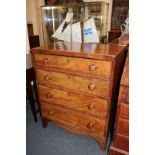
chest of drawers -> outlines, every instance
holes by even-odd
[[[109,155],[128,155],[129,153],[129,60],[127,56],[127,58],[124,69],[122,77],[121,82],[120,88],[119,95],[118,105],[116,118],[115,125],[114,135],[112,144],[110,147]]]
[[[110,118],[112,114],[112,108],[115,103],[116,89],[119,79],[125,58],[127,46],[122,46],[115,44],[80,44],[74,43],[56,42],[44,47],[40,47],[32,49],[33,55],[33,59],[35,71],[40,103],[41,112],[43,127],[47,126],[48,120],[54,123],[58,126],[70,132],[83,135],[90,136],[96,139],[102,149],[105,149],[106,145],[107,138],[110,126]]]

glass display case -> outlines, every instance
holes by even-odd
[[[112,30],[116,29],[114,30],[120,30],[122,23],[123,25],[125,21],[128,16],[129,6],[129,0],[114,0],[113,3],[112,15],[111,28]]]
[[[82,3],[72,3],[60,5],[44,6],[41,7],[42,30],[42,32],[44,44],[48,44],[52,42],[60,41],[60,40],[69,42],[88,43],[99,43],[104,42],[107,36],[107,24],[109,4],[104,2],[86,2]]]

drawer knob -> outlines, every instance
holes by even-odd
[[[51,77],[49,75],[45,75],[44,78],[44,80],[49,81],[47,80],[51,80]]]
[[[43,65],[44,64],[48,64],[48,59],[46,58],[42,60]]]
[[[96,88],[96,84],[94,83],[90,83],[88,86],[89,90],[94,90]]]
[[[52,111],[50,111],[49,114],[52,115],[55,113]]]
[[[89,65],[89,70],[91,71],[95,71],[97,68],[98,67],[94,64],[90,64],[92,65]]]
[[[49,91],[47,94],[46,92],[46,97],[48,98],[52,97],[52,95]]]
[[[123,92],[126,92],[125,88],[124,90],[123,88]]]
[[[90,110],[92,110],[96,107],[95,106],[94,104],[90,104],[86,107]]]
[[[123,93],[122,98],[125,98],[125,95]]]
[[[94,125],[95,124],[91,122],[87,124],[87,128],[89,129],[92,129]]]

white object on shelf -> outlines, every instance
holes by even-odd
[[[99,37],[96,27],[95,23],[94,18],[91,18],[85,22],[84,25],[84,43],[99,43]]]
[[[80,22],[78,22],[73,24],[72,25],[72,42],[82,43],[81,31],[81,27]]]
[[[123,24],[120,26],[122,34],[120,35],[122,36],[126,34],[129,34],[129,18],[127,17],[125,21],[125,24]]]
[[[82,42],[81,33],[81,29],[80,22],[79,22],[72,24],[68,24],[68,25],[65,30],[61,33],[58,39],[69,42],[74,42],[81,43]]]
[[[61,39],[62,30],[65,23],[65,19],[54,33],[52,36],[53,37],[59,39]]]
[[[52,36],[53,37],[58,39],[61,40],[69,42],[75,42],[80,43],[82,42],[81,31],[81,27],[80,22],[79,22],[72,24],[68,22],[72,22],[73,20],[73,12],[67,12],[66,18],[65,19],[58,28]],[[63,32],[62,31],[63,27],[65,23],[65,22],[69,23]]]
[[[70,22],[73,21],[73,12],[67,12],[67,14],[65,20],[66,22]]]
[[[68,24],[65,30],[61,33],[60,38],[60,40],[67,41],[67,42],[71,42],[71,24]]]

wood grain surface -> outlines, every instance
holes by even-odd
[[[39,47],[33,48],[32,50],[33,54],[37,53],[44,54],[52,55],[67,56],[83,58],[87,58],[101,60],[107,60],[105,61],[111,60],[111,61],[115,59],[115,57],[127,49],[128,45],[127,43],[126,45],[124,44],[123,46],[115,43],[109,44],[105,44],[81,43],[76,43],[58,42],[54,42],[56,43],[51,43],[47,45]]]
[[[127,104],[129,103],[129,88],[128,87],[123,85],[123,86],[120,87],[119,97],[119,101]]]
[[[89,76],[93,76],[91,75],[98,77],[98,76],[109,79],[111,74],[112,62],[110,61],[104,61],[89,59],[78,58],[70,57],[61,56],[51,55],[38,54],[34,54],[34,61],[36,66],[47,67],[50,69],[52,66],[52,68],[66,71],[71,72],[79,72],[85,74],[89,74]]]
[[[51,104],[55,103],[55,104],[75,110],[85,113],[91,114],[97,117],[104,118],[107,116],[107,112],[108,102],[109,101],[98,98],[86,96],[78,94],[65,91],[59,89],[46,87],[47,86],[38,85],[39,97],[40,95],[40,100],[48,102]]]
[[[120,84],[119,96],[118,100],[117,113],[115,121],[115,124],[114,137],[110,147],[109,154],[110,155],[128,155],[129,153],[129,60],[128,55],[126,61],[122,76]]]
[[[89,135],[92,135],[96,137],[104,137],[105,135],[105,128],[106,120],[102,119],[100,119],[83,114],[75,112],[74,112],[71,110],[64,108],[63,108],[59,106],[49,104],[45,102],[41,102],[42,114],[43,117],[47,118],[52,121],[56,123],[60,123],[67,126],[71,126],[71,127],[76,129],[80,131],[85,131],[85,133],[89,133]]]
[[[118,107],[118,111],[117,114],[118,112],[118,117],[122,118],[129,119],[129,105],[127,104],[125,104],[121,102],[122,103],[119,103]]]
[[[117,118],[116,123],[116,130],[115,128],[116,132],[116,133],[123,134],[121,135],[129,136],[129,121],[127,119],[119,118],[121,117]]]
[[[122,46],[116,43],[106,44],[84,44],[74,43],[60,42],[56,42],[45,46],[39,47],[32,49],[37,85],[39,93],[39,97],[41,106],[41,112],[42,124],[44,128],[47,127],[48,122],[52,122],[64,129],[70,132],[83,135],[90,136],[96,139],[101,149],[105,149],[107,144],[107,140],[110,129],[112,123],[111,118],[114,113],[113,107],[115,107],[117,102],[116,102],[118,91],[119,80],[121,76],[121,72],[124,64],[126,53],[128,48],[128,44]]]
[[[82,92],[90,94],[97,96],[104,97],[109,97],[109,81],[103,81],[97,79],[87,78],[77,76],[73,76],[68,74],[64,74],[56,72],[49,71],[38,69],[37,68],[36,73],[37,82],[44,84],[48,86],[51,85],[55,85],[60,87],[64,87],[65,88]]]
[[[129,150],[129,138],[130,137],[119,134],[115,134],[113,146],[116,148],[118,148],[128,152]]]

